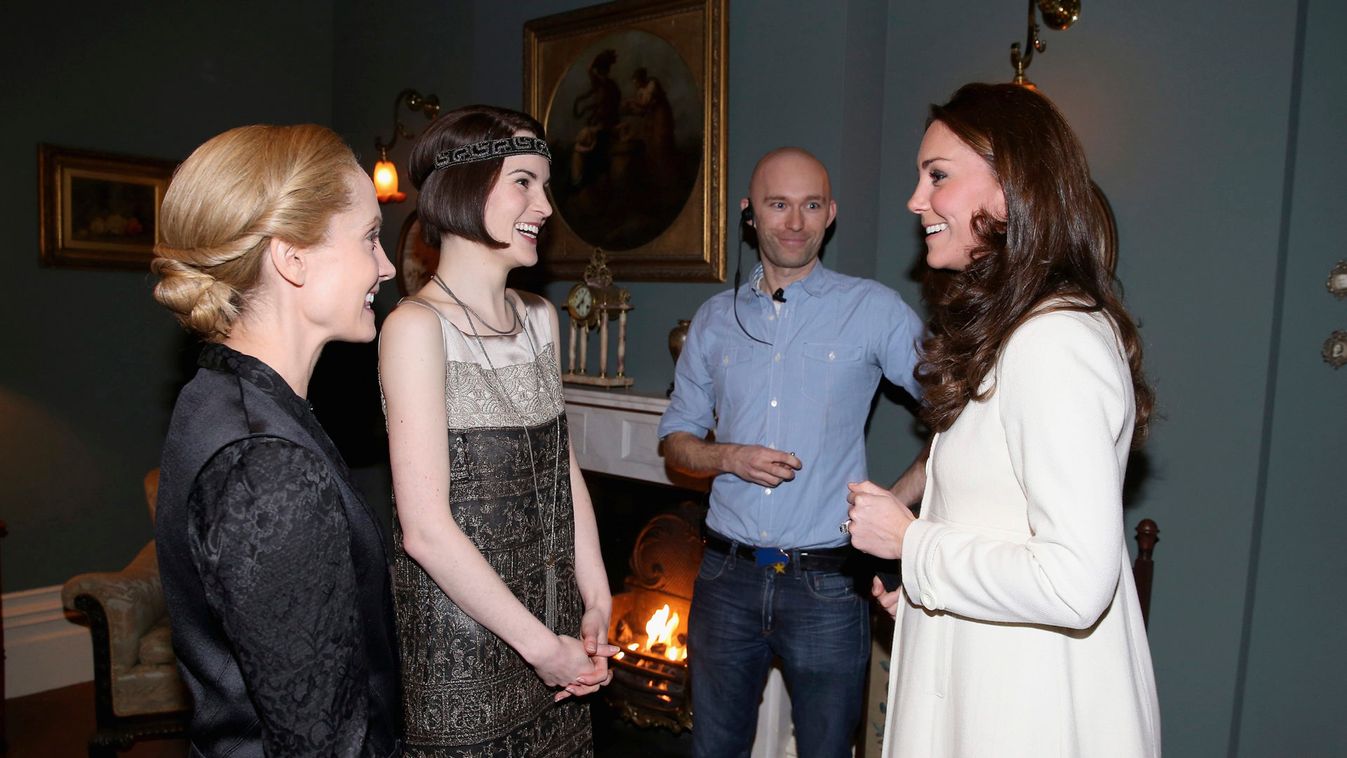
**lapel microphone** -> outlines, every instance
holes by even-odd
[[[777,302],[783,303],[787,302],[784,292],[783,288],[777,288],[772,294],[772,299]]]

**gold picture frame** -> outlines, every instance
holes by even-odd
[[[38,146],[39,188],[40,261],[43,266],[148,269],[155,244],[160,240],[159,211],[177,162],[72,149],[43,144]]]
[[[554,213],[546,226],[540,252],[545,271],[558,278],[578,278],[596,248],[604,249],[615,275],[627,281],[725,281],[725,193],[727,0],[635,0],[592,7],[528,21],[524,30],[524,107],[545,126],[553,155],[551,190]]]

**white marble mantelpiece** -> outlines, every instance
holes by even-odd
[[[584,470],[666,485],[672,485],[659,452],[658,423],[669,402],[666,398],[640,394],[623,390],[604,390],[565,385],[564,390],[568,422],[577,459]]]

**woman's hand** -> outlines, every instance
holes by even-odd
[[[567,685],[556,697],[558,701],[568,696],[582,696],[591,694],[612,681],[613,673],[608,667],[608,660],[619,651],[619,647],[607,643],[607,637],[609,621],[608,614],[601,608],[595,607],[587,610],[581,620],[581,640],[593,666],[592,671],[581,675]]]
[[[876,599],[882,608],[892,617],[896,618],[897,608],[901,588],[891,591],[887,591],[883,583],[879,577],[875,576],[872,581],[872,594]]]
[[[595,667],[582,642],[576,638],[565,635],[554,635],[554,643],[546,647],[543,653],[534,660],[528,661],[545,684],[551,687],[560,687],[572,685],[581,677],[592,678],[595,674]],[[559,691],[554,699],[559,700],[572,694],[567,690]]]
[[[607,642],[607,637],[609,626],[609,614],[605,609],[595,607],[587,609],[581,621],[581,639],[588,654],[598,662],[606,666],[607,659],[616,654],[620,648]]]
[[[915,518],[910,509],[900,501],[892,492],[869,481],[849,483],[847,500],[850,505],[848,529],[853,547],[877,557],[889,559],[900,559],[902,555],[902,544],[908,526]]]

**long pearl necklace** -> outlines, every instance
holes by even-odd
[[[538,351],[531,334],[524,325],[515,303],[507,298],[513,318],[512,327],[506,331],[496,330],[469,307],[436,274],[431,278],[465,313],[470,331],[487,363],[494,385],[488,384],[515,416],[525,435],[535,498],[541,520],[544,503],[540,495],[538,476],[529,428],[522,414],[516,407],[505,390],[475,323],[474,317],[490,330],[501,336],[512,334],[517,327],[524,332],[529,345],[539,393],[544,392],[544,379],[538,364]],[[555,420],[554,471],[548,533],[544,547],[545,583],[545,624],[553,631],[557,631],[557,566],[560,558],[557,554],[556,523],[558,506],[557,489],[560,476],[560,453],[561,447],[560,412]]]

